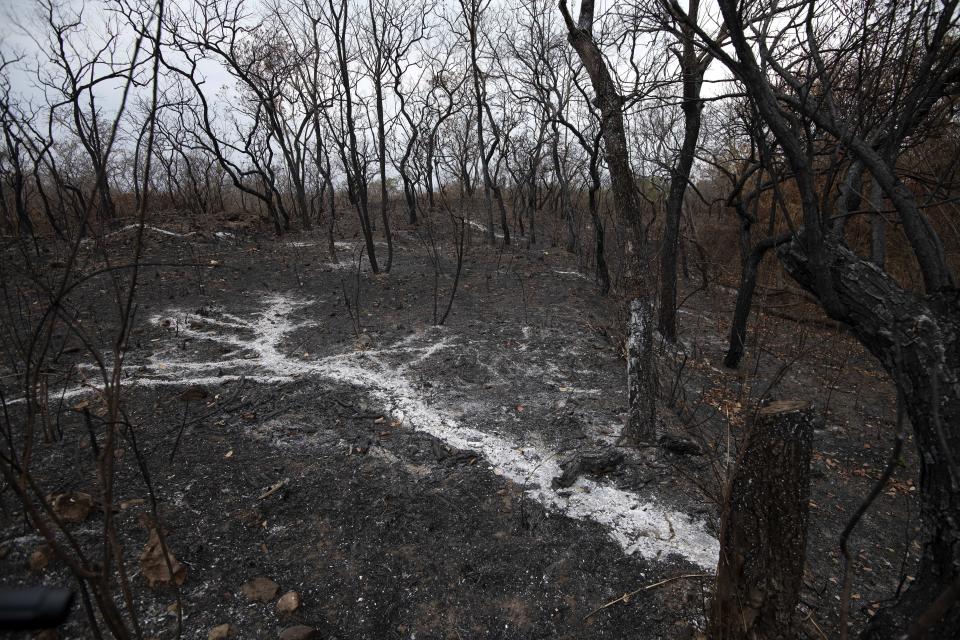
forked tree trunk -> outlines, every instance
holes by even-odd
[[[809,473],[814,417],[807,404],[780,400],[760,409],[752,424],[726,492],[721,520],[720,551],[715,594],[709,627],[709,637],[713,640],[767,640],[795,637],[796,611],[803,577],[809,504]]]
[[[902,289],[893,279],[870,262],[859,258],[843,245],[832,244],[827,247],[834,286],[845,312],[835,319],[847,323],[851,332],[879,361],[900,389],[913,430],[918,454],[922,548],[914,580],[893,606],[882,609],[870,622],[863,636],[874,640],[900,637],[946,593],[951,593],[960,578],[960,483],[957,470],[960,453],[960,336],[960,299],[955,291],[919,296]],[[780,246],[777,254],[790,275],[815,296],[808,259],[796,241]],[[932,638],[953,638],[960,625],[960,607],[955,600],[939,617],[939,623],[915,637]]]

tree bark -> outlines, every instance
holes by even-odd
[[[594,0],[583,0],[578,23],[574,23],[564,0],[560,0],[559,6],[568,30],[568,40],[576,51],[590,78],[601,115],[601,127],[605,148],[605,152],[617,213],[624,222],[629,235],[626,241],[627,276],[639,293],[639,297],[631,303],[631,345],[637,348],[628,355],[628,392],[630,404],[628,421],[623,436],[635,442],[652,441],[656,428],[656,390],[657,382],[653,349],[653,315],[650,301],[651,291],[647,281],[646,250],[641,224],[639,198],[629,158],[622,110],[623,102],[601,52],[592,38]],[[630,376],[632,370],[639,375]]]
[[[568,27],[568,40],[576,51],[590,78],[596,96],[595,101],[601,112],[601,125],[605,147],[605,158],[611,178],[611,184],[618,214],[624,221],[632,237],[627,238],[628,260],[632,259],[640,249],[639,256],[643,259],[642,234],[640,215],[641,207],[629,159],[622,108],[623,100],[607,67],[602,53],[592,38],[593,0],[584,0],[581,5],[581,12],[578,24],[574,24],[564,1],[560,1],[560,8]],[[641,279],[646,278],[641,267],[638,274]],[[627,269],[636,269],[637,265],[630,264]],[[643,294],[649,293],[644,286]]]
[[[754,249],[743,259],[741,275],[730,333],[728,349],[723,362],[726,367],[736,369],[741,361],[745,348],[746,332],[747,324],[752,306],[753,295],[755,290],[758,268],[766,251]]]
[[[960,300],[955,293],[934,292],[921,297],[902,289],[893,279],[870,262],[859,258],[843,245],[832,244],[827,247],[833,284],[846,313],[830,317],[847,324],[853,334],[879,361],[901,390],[912,426],[918,453],[922,548],[914,580],[895,604],[882,610],[872,619],[863,636],[872,640],[900,637],[919,616],[960,577],[960,479],[956,465],[960,446],[960,360]],[[815,295],[808,257],[795,241],[780,246],[778,256],[792,278]],[[960,625],[960,606],[954,604],[926,637],[951,639]]]
[[[682,109],[684,116],[684,138],[675,164],[671,170],[671,181],[666,205],[663,243],[661,248],[659,312],[658,329],[666,340],[674,342],[676,337],[677,275],[677,258],[680,220],[685,192],[692,168],[701,126],[702,102],[700,98],[703,76],[710,59],[698,60],[692,27],[685,24],[681,26],[682,44],[681,72],[682,76]],[[697,21],[699,0],[692,0],[689,4],[689,17],[692,22]]]
[[[804,571],[809,502],[809,471],[813,430],[813,414],[807,404],[793,401],[779,401],[760,409],[752,424],[726,493],[721,520],[720,549],[716,588],[708,634],[713,640],[760,640],[795,637],[797,605]]]
[[[641,298],[632,300],[630,307],[631,314],[627,350],[627,379],[629,410],[627,424],[622,436],[635,446],[652,444],[656,442],[656,412],[657,382],[653,349],[653,312],[648,300]]]
[[[376,105],[379,173],[380,179],[381,215],[383,226],[383,231],[387,247],[387,256],[385,268],[386,273],[391,271],[393,255],[393,242],[389,216],[389,195],[386,172],[386,138],[383,87],[382,77],[376,76],[374,80]]]
[[[870,216],[871,243],[870,248],[870,260],[881,269],[885,268],[886,256],[886,221],[881,212],[883,205],[883,192],[878,182],[873,181],[869,198],[869,206],[875,211]]]

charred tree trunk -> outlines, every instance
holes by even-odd
[[[629,160],[622,109],[623,100],[611,75],[601,51],[592,38],[594,0],[583,0],[578,23],[574,23],[564,0],[560,0],[559,6],[568,30],[568,40],[576,51],[591,80],[601,117],[601,127],[617,213],[624,222],[630,236],[626,240],[627,276],[639,293],[639,298],[631,303],[631,311],[637,322],[632,321],[631,346],[636,341],[637,352],[628,354],[628,389],[630,402],[628,424],[624,432],[625,438],[638,442],[648,439],[652,443],[656,425],[656,390],[657,382],[653,352],[653,324],[650,300],[651,291],[647,282],[646,249],[641,225],[639,196]],[[631,370],[640,374],[631,377]]]
[[[747,325],[750,314],[758,269],[766,251],[755,248],[743,259],[741,275],[730,333],[728,349],[724,359],[724,366],[733,369],[738,367],[743,355],[745,347]]]
[[[870,260],[881,269],[884,269],[886,258],[886,221],[882,213],[883,201],[883,191],[879,184],[874,180],[871,189],[869,206],[875,211],[870,216],[871,243],[870,246]]]
[[[606,296],[610,290],[610,277],[605,258],[605,234],[603,222],[599,213],[599,195],[602,184],[599,169],[599,137],[595,142],[591,155],[590,168],[591,182],[588,195],[589,207],[595,235],[596,269],[596,277],[602,295]]]
[[[336,193],[328,172],[325,178],[329,195],[329,214],[327,230],[328,251],[331,261],[336,262],[336,249],[334,235],[336,220]]]
[[[840,188],[838,203],[838,215],[834,221],[831,230],[840,241],[845,241],[845,231],[850,215],[859,208],[861,197],[863,166],[862,162],[855,160],[848,169]]]
[[[386,172],[386,136],[384,106],[384,98],[382,92],[382,78],[377,76],[374,83],[375,88],[378,147],[378,156],[380,183],[381,215],[384,236],[387,246],[387,255],[385,271],[389,272],[392,266],[393,252],[393,242],[389,216],[389,195]]]
[[[533,246],[537,244],[536,227],[536,215],[538,200],[538,184],[536,167],[531,168],[527,194],[528,202],[527,207],[529,214],[528,222],[529,238],[528,246]]]
[[[713,640],[763,640],[795,637],[796,611],[803,577],[809,504],[809,474],[813,429],[813,414],[808,406],[800,402],[780,401],[760,409],[751,427],[726,493],[721,520],[720,549],[716,588],[708,634]]]
[[[656,440],[656,411],[657,381],[653,354],[654,344],[652,327],[653,323],[653,314],[651,306],[645,298],[632,300],[630,307],[631,314],[627,350],[627,379],[629,408],[628,421],[622,437],[635,446],[653,444]]]
[[[560,135],[558,123],[554,120],[551,124],[553,133],[550,146],[552,163],[558,186],[561,214],[565,219],[567,227],[566,251],[572,254],[577,253],[578,243],[577,230],[571,200],[568,181],[564,173],[559,148]]]
[[[734,369],[738,367],[745,349],[746,333],[759,266],[767,252],[791,238],[788,233],[774,238],[768,238],[751,247],[750,242],[750,222],[748,218],[741,217],[741,249],[743,258],[741,275],[730,333],[728,348],[724,361],[724,366]]]
[[[344,113],[348,138],[349,156],[344,158],[349,191],[351,195],[351,202],[355,202],[366,248],[367,256],[373,273],[379,273],[373,236],[373,225],[369,214],[367,186],[365,182],[365,172],[360,161],[358,142],[354,123],[352,86],[348,64],[349,54],[347,47],[347,27],[349,3],[345,0],[341,0],[339,12],[335,9],[334,0],[328,0],[331,15],[334,20],[334,41],[340,79],[343,91]]]
[[[584,0],[581,5],[581,11],[578,23],[574,23],[564,0],[560,1],[560,8],[568,28],[568,40],[576,51],[591,80],[596,96],[596,103],[600,110],[606,161],[610,175],[613,194],[618,214],[624,221],[632,237],[627,238],[628,261],[639,254],[643,260],[645,247],[638,247],[642,242],[642,232],[640,218],[641,207],[629,159],[622,108],[623,100],[607,67],[602,53],[592,38],[592,31],[594,4],[593,0]],[[640,280],[645,280],[644,269],[640,268],[637,273]],[[642,293],[649,294],[644,282],[640,282]],[[638,265],[630,264],[628,270],[637,269]]]
[[[956,460],[960,447],[960,373],[960,299],[955,291],[938,292],[921,297],[902,289],[893,279],[870,262],[860,259],[844,246],[832,244],[828,247],[833,284],[846,312],[833,318],[848,324],[851,332],[879,361],[901,390],[915,437],[919,463],[919,481],[923,538],[916,578],[896,603],[880,611],[870,622],[863,636],[874,640],[898,637],[960,579],[960,479]],[[777,253],[791,277],[816,296],[808,258],[796,241],[781,246]],[[938,624],[926,631],[926,638],[952,638],[960,624],[960,608],[955,601],[943,614]]]
[[[680,222],[685,191],[689,180],[701,127],[702,102],[700,96],[703,76],[710,59],[698,60],[692,25],[684,24],[681,28],[683,50],[681,64],[683,87],[682,109],[684,116],[684,136],[679,155],[671,171],[671,180],[666,206],[664,235],[661,250],[659,312],[658,329],[666,340],[674,342],[676,337],[677,275],[677,258]],[[694,24],[697,19],[699,0],[692,0],[689,4],[689,17]]]

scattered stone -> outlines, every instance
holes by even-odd
[[[666,434],[660,437],[659,442],[660,447],[672,453],[679,455],[691,455],[698,456],[703,454],[702,449],[698,443],[690,439],[675,435]]]
[[[239,630],[233,624],[225,623],[212,628],[209,632],[207,638],[209,640],[224,640],[228,638],[237,636],[239,634]]]
[[[277,613],[281,615],[288,615],[294,613],[301,605],[301,600],[299,594],[295,591],[287,591],[278,601],[276,607]]]
[[[279,589],[279,585],[272,580],[264,576],[257,576],[240,587],[244,595],[248,600],[266,603],[271,601],[276,595]]]
[[[613,447],[607,447],[596,449],[590,449],[578,452],[574,454],[561,464],[562,474],[553,480],[553,488],[566,488],[572,486],[580,475],[587,473],[595,475],[601,475],[615,470],[624,460],[624,453]]]
[[[279,640],[310,640],[319,637],[316,629],[306,625],[297,625],[287,628],[282,631],[279,637]]]

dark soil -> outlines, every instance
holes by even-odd
[[[138,451],[147,462],[168,542],[188,572],[181,590],[184,637],[203,639],[216,624],[233,623],[243,638],[269,638],[298,623],[312,626],[322,638],[692,638],[701,629],[712,580],[681,555],[629,556],[596,521],[569,518],[542,505],[520,483],[499,475],[480,450],[451,446],[415,427],[416,414],[398,420],[399,402],[360,384],[323,375],[296,375],[272,381],[258,354],[195,334],[213,335],[230,317],[251,319],[276,294],[304,303],[289,314],[303,325],[284,336],[280,350],[304,366],[366,351],[384,374],[401,370],[422,404],[463,426],[565,457],[583,449],[615,446],[624,415],[623,303],[598,296],[591,278],[577,272],[573,259],[556,248],[489,250],[476,233],[446,326],[433,329],[434,270],[423,242],[410,230],[400,232],[391,274],[352,269],[356,238],[341,246],[340,263],[331,263],[322,238],[148,234],[148,262],[161,265],[144,269],[136,334],[126,358],[130,384],[125,403]],[[732,462],[753,402],[760,396],[812,400],[824,421],[816,436],[802,636],[835,636],[842,574],[837,537],[886,462],[896,427],[893,388],[870,357],[840,330],[765,314],[755,320],[741,372],[724,370],[721,363],[734,293],[717,285],[698,293],[692,280],[680,318],[681,352],[663,358],[664,431],[696,443],[701,455],[624,450],[625,459],[595,479],[699,519],[716,535],[721,480]],[[909,577],[917,535],[914,451],[908,446],[891,482],[852,536],[854,582],[851,619],[856,629]],[[117,459],[118,519],[145,637],[172,638],[176,633],[175,594],[170,586],[147,589],[137,561],[147,538],[148,493],[128,433]],[[46,492],[84,491],[98,495],[90,438],[79,414],[68,409],[83,398],[74,395],[55,408],[63,439],[39,446],[32,469]],[[0,568],[6,585],[75,585],[62,561],[31,570],[28,559],[44,542],[26,525],[10,490],[0,493]],[[136,385],[162,374],[156,363],[244,360],[250,367],[203,369],[205,400],[180,399],[190,380]],[[240,587],[259,575],[301,595],[303,607],[287,617],[276,614],[275,603],[248,602]],[[106,283],[85,295],[77,310],[105,345],[114,325],[110,288]],[[95,512],[71,531],[95,557],[103,514]],[[87,620],[79,606],[59,632],[63,638],[89,637]],[[455,268],[448,249],[438,280],[438,308],[444,308]],[[443,341],[447,347],[427,353],[396,345],[423,346]],[[231,333],[249,342],[257,331],[234,327]],[[125,235],[111,236],[112,250],[122,254]],[[85,361],[80,351],[64,354],[62,361]],[[629,591],[633,596],[596,611]],[[14,424],[23,405],[9,408]]]

